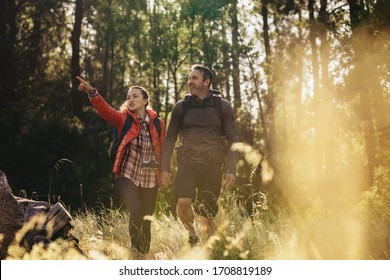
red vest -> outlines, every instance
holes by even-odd
[[[132,112],[128,110],[122,112],[118,111],[113,108],[100,96],[93,98],[89,98],[92,104],[99,114],[104,120],[118,128],[118,135],[120,134],[125,122],[127,114],[133,118],[133,122],[129,130],[124,137],[118,148],[113,167],[112,172],[113,174],[117,174],[119,170],[120,164],[122,160],[126,145],[140,133],[140,124],[136,115]],[[147,113],[150,119],[149,124],[151,139],[154,147],[154,151],[160,166],[161,159],[162,147],[166,133],[166,129],[164,123],[160,118],[161,134],[159,135],[155,126],[153,122],[157,115],[155,111],[151,109],[146,109]],[[157,173],[157,179],[160,185],[161,182],[160,177],[160,168]]]

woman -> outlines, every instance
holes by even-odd
[[[166,133],[165,124],[160,118],[160,134],[153,123],[158,114],[147,106],[149,97],[147,92],[143,87],[137,86],[130,87],[127,94],[127,99],[122,105],[119,111],[112,108],[102,97],[95,88],[91,87],[88,83],[79,77],[76,78],[80,81],[79,90],[88,94],[91,103],[103,119],[117,128],[120,134],[128,115],[132,118],[132,125],[119,144],[112,170],[115,181],[115,186],[128,210],[130,215],[129,224],[129,230],[132,248],[142,255],[149,252],[151,237],[151,222],[149,217],[153,215],[157,197],[158,185],[161,185],[159,165],[161,157],[161,150]]]

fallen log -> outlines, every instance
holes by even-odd
[[[0,170],[0,234],[3,238],[0,238],[0,259],[4,259],[7,254],[7,248],[12,242],[16,242],[21,246],[31,249],[34,244],[41,242],[48,244],[58,238],[72,240],[78,249],[78,240],[70,234],[72,217],[62,204],[58,202],[53,206],[44,201],[38,201],[17,197],[13,195],[12,190],[8,183],[5,173]],[[20,235],[16,238],[18,231]],[[22,227],[25,231],[21,231]]]

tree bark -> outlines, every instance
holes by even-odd
[[[320,107],[321,113],[321,119],[323,123],[323,127],[322,128],[324,132],[322,136],[324,146],[321,148],[323,160],[326,184],[325,188],[335,185],[335,172],[334,168],[335,164],[334,142],[333,138],[334,132],[334,123],[331,119],[333,115],[333,106],[332,101],[334,92],[329,77],[329,55],[330,51],[329,36],[330,29],[329,16],[327,11],[328,5],[328,0],[320,0],[319,25],[319,35],[321,44],[319,49],[320,55],[320,60],[322,87],[321,89],[323,97],[322,103]]]
[[[109,73],[110,73],[109,69],[110,53],[112,38],[112,32],[113,28],[112,23],[112,2],[113,1],[109,0],[107,9],[106,14],[108,25],[107,23],[104,41],[104,49],[102,65],[102,86],[101,93],[105,98],[110,99],[110,93],[108,92],[109,86],[109,79],[110,81]]]
[[[315,169],[317,182],[317,186],[322,190],[325,177],[324,174],[324,151],[323,138],[325,134],[323,126],[324,117],[322,113],[322,108],[324,100],[321,90],[320,83],[319,58],[318,56],[319,52],[319,49],[317,45],[317,41],[319,33],[318,22],[314,15],[315,11],[314,9],[316,0],[308,0],[309,22],[309,38],[311,49],[312,74],[313,80],[313,92],[314,110],[315,118],[314,116],[315,139]]]
[[[275,97],[276,93],[274,89],[274,76],[272,64],[272,52],[269,32],[270,32],[268,19],[269,15],[268,4],[269,6],[269,0],[261,0],[261,12],[263,24],[263,36],[264,46],[266,57],[265,55],[264,72],[265,70],[267,88],[262,95],[265,106],[264,110],[265,114],[266,129],[269,129],[265,134],[267,147],[266,150],[268,160],[274,172],[272,194],[271,192],[271,197],[278,197],[278,201],[281,203],[285,202],[288,197],[288,192],[286,188],[283,188],[284,180],[280,161],[278,161],[278,155],[279,144],[276,139],[275,110]]]
[[[225,91],[225,99],[230,102],[231,102],[231,96],[230,89],[231,85],[230,82],[231,70],[231,66],[229,60],[229,45],[227,41],[227,35],[224,21],[222,18],[222,30],[223,36],[222,40],[223,58],[223,69],[225,80],[225,87],[224,85]]]
[[[270,161],[274,168],[277,166],[275,156],[275,147],[276,143],[275,130],[274,102],[273,79],[273,74],[271,68],[272,53],[271,51],[269,31],[268,14],[268,0],[262,0],[261,12],[263,21],[263,35],[265,54],[265,71],[267,83],[267,93],[264,97],[265,102],[266,106],[266,117],[267,121],[268,131],[265,135],[267,135],[269,139],[266,139],[267,146],[267,150],[269,155]]]
[[[15,1],[9,0],[1,0],[0,5],[0,78],[0,108],[4,108],[14,95],[13,93],[13,89],[17,88],[17,77],[15,53],[17,33],[17,9]]]
[[[237,0],[232,1],[231,15],[232,37],[232,73],[233,83],[234,105],[234,111],[237,116],[242,104],[241,100],[240,77],[240,55],[239,34],[239,30],[237,10]]]
[[[366,10],[363,1],[355,0],[348,0],[350,11],[350,19],[353,36],[353,47],[355,54],[354,64],[355,64],[355,76],[359,97],[361,112],[361,121],[363,128],[363,136],[365,140],[365,151],[367,159],[366,169],[366,182],[362,189],[366,189],[372,186],[374,177],[374,171],[376,164],[376,155],[378,139],[377,131],[375,125],[377,122],[375,111],[378,110],[374,105],[376,99],[381,99],[381,91],[377,92],[380,87],[376,86],[379,83],[378,76],[372,73],[376,73],[376,67],[375,62],[371,61],[374,47],[372,43],[375,39],[370,32],[368,26],[362,26],[366,16]],[[369,75],[369,79],[366,77]]]
[[[81,117],[82,113],[82,95],[78,91],[78,87],[79,83],[76,76],[81,74],[80,59],[80,42],[82,22],[84,10],[83,7],[83,0],[76,0],[75,5],[75,21],[73,26],[73,30],[71,36],[72,53],[71,62],[71,70],[72,92],[73,114],[76,116]]]

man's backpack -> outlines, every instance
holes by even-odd
[[[127,114],[126,119],[123,128],[118,138],[118,129],[114,127],[113,138],[113,139],[109,146],[108,153],[111,165],[112,166],[113,166],[118,148],[124,137],[131,127],[133,122],[133,118]],[[156,117],[153,122],[159,135],[160,137],[161,135],[161,129],[160,118]]]
[[[222,107],[222,98],[219,91],[212,89],[211,90],[213,100],[212,104],[195,104],[191,101],[193,97],[189,94],[187,94],[184,99],[183,104],[182,120],[183,120],[189,108],[197,108],[214,107],[216,110],[221,123],[221,129],[222,127],[221,135],[225,137],[224,126],[224,121]]]

